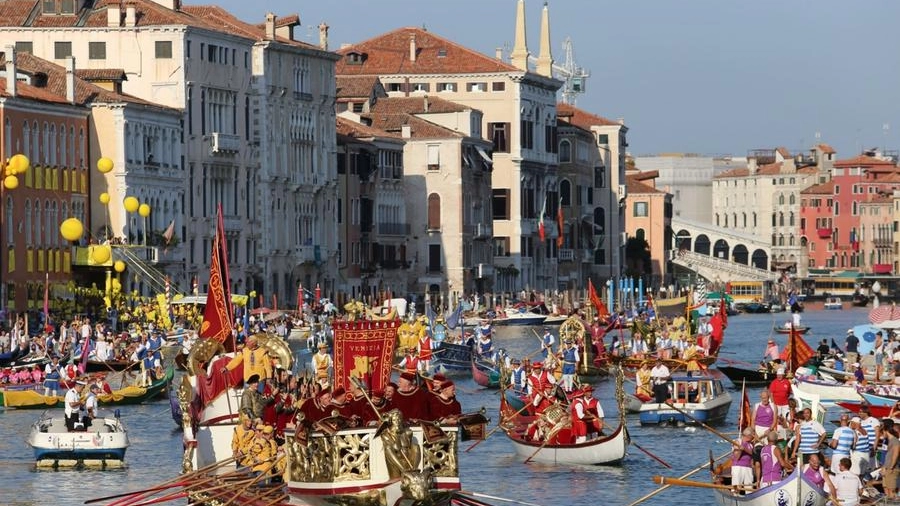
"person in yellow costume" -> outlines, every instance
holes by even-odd
[[[324,343],[319,343],[317,353],[313,355],[312,361],[312,365],[315,372],[316,381],[323,387],[326,387],[329,383],[329,369],[333,369],[333,361],[331,357],[328,353],[328,346]]]
[[[258,346],[257,340],[255,335],[249,335],[247,339],[245,348],[238,353],[225,367],[222,372],[225,373],[234,369],[243,363],[243,377],[245,384],[252,375],[258,375],[260,380],[259,388],[261,392],[267,379],[272,377],[272,365],[266,351]]]
[[[277,474],[281,474],[284,469],[284,461],[278,457],[278,446],[274,439],[274,428],[270,425],[265,425],[252,440],[248,450],[249,457],[248,464],[256,475],[267,473],[268,476],[260,482],[264,484],[268,483],[271,478]]]
[[[251,418],[243,414],[241,416],[241,423],[234,428],[231,446],[235,463],[238,468],[247,467],[250,458],[248,454],[250,445],[256,434],[253,427]]]

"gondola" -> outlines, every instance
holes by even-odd
[[[776,375],[774,370],[758,369],[752,369],[739,367],[728,365],[718,365],[717,369],[721,372],[736,386],[745,385],[749,387],[754,387],[767,386],[774,379]]]
[[[98,395],[98,402],[101,407],[140,404],[154,399],[164,392],[174,376],[174,369],[169,367],[164,376],[147,387],[130,386],[116,390],[109,394]],[[45,396],[34,390],[21,390],[17,391],[0,389],[0,405],[8,408],[25,409],[37,409],[64,408],[64,396]]]
[[[468,373],[471,369],[471,363],[473,355],[471,347],[460,344],[452,344],[445,341],[440,343],[440,346],[434,349],[432,363],[436,371],[448,376],[453,375],[462,375]]]
[[[492,363],[482,359],[472,359],[471,368],[474,382],[483,387],[493,389],[499,388],[501,375],[500,372]]]
[[[757,506],[786,505],[790,504],[808,506],[823,506],[826,502],[828,496],[824,489],[817,486],[796,470],[780,481],[769,486],[741,495],[737,495],[732,490],[715,489],[717,503],[722,506]]]
[[[773,327],[773,331],[779,334],[791,334],[791,327],[777,326],[777,325]],[[794,332],[801,335],[807,333],[811,330],[811,326],[800,326],[798,327],[794,327]]]

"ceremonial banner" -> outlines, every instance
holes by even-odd
[[[800,333],[796,331],[792,325],[788,343],[780,355],[781,360],[787,364],[791,372],[795,371],[806,363],[816,353],[805,340]]]
[[[369,387],[370,391],[383,390],[390,379],[400,320],[361,320],[357,321],[337,321],[333,323],[334,337],[334,353],[333,357],[334,377],[334,387],[348,387],[350,376],[358,378]]]
[[[597,311],[599,317],[608,317],[610,314],[609,310],[600,298],[597,293],[595,288],[592,283],[592,279],[588,279],[588,293],[590,301]]]
[[[234,341],[232,333],[233,318],[227,263],[227,252],[224,237],[224,224],[221,208],[219,205],[216,234],[214,239],[210,267],[210,274],[206,305],[204,309],[203,321],[200,332],[200,337],[216,339],[224,344],[226,351],[234,351]]]

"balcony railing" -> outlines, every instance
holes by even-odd
[[[402,236],[410,235],[410,225],[405,223],[377,223],[377,230],[379,235]]]
[[[574,261],[574,251],[571,249],[560,249],[558,259],[562,262],[570,262]]]
[[[875,248],[893,248],[892,239],[888,238],[877,238],[872,241]]]
[[[240,144],[241,140],[238,135],[221,133],[219,132],[213,132],[211,137],[212,141],[211,151],[214,153],[238,153],[240,150]]]
[[[479,263],[476,267],[476,278],[489,278],[493,277],[495,269],[492,264]]]
[[[492,225],[480,223],[475,225],[475,230],[474,232],[475,238],[479,239],[492,238],[493,236]]]
[[[818,237],[823,239],[832,237],[832,229],[828,228],[819,228],[818,230],[817,228]]]

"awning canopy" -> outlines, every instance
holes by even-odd
[[[873,267],[873,274],[891,274],[893,269],[891,264],[874,264]]]

